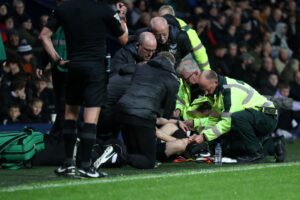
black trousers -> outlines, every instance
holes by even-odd
[[[231,131],[228,135],[227,139],[230,143],[229,147],[232,153],[238,155],[249,155],[257,153],[272,152],[274,147],[271,142],[270,143],[265,140],[271,139],[271,133],[275,130],[277,123],[277,117],[265,114],[259,111],[252,109],[248,109],[243,111],[233,113],[231,117],[232,121],[232,127]],[[263,144],[268,144],[266,146]]]
[[[279,115],[278,126],[279,129],[281,129],[289,131],[289,132],[292,131],[293,127],[292,126],[292,120],[294,119],[298,122],[296,123],[300,123],[300,111],[284,110],[282,110]]]
[[[99,117],[97,129],[97,137],[98,139],[103,141],[104,142],[107,140],[115,139],[117,138],[120,131],[120,123],[118,119],[117,121],[116,114],[116,109],[113,107],[106,107],[101,110],[101,113]]]
[[[150,169],[154,168],[156,160],[156,146],[155,123],[153,127],[146,127],[138,125],[124,124],[122,124],[121,127],[123,137],[125,144],[127,148],[128,156],[127,163],[133,167],[141,169]]]

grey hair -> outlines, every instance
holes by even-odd
[[[181,74],[183,70],[184,71],[191,73],[194,72],[198,70],[200,70],[198,65],[191,53],[188,54],[181,60],[176,69],[177,74]]]
[[[218,76],[216,72],[212,70],[206,70],[208,71],[204,71],[201,75],[203,76],[208,80],[218,80]]]
[[[167,51],[161,51],[163,52],[159,52],[158,55],[159,56],[166,57],[172,64],[173,65],[174,65],[176,61],[174,55],[171,53]]]
[[[168,5],[163,5],[159,8],[159,12],[158,10],[160,16],[166,15],[167,14],[171,14],[169,15],[175,16],[175,12],[172,6]]]

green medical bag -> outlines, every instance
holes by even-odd
[[[25,129],[22,131],[0,132],[0,164],[2,168],[17,169],[23,167],[31,167],[31,160],[37,152],[41,151],[45,148],[44,141],[44,134],[38,132],[31,129]]]

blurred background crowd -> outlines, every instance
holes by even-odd
[[[288,137],[294,137],[299,132],[300,116],[300,106],[296,103],[300,101],[300,71],[299,67],[300,55],[300,40],[296,40],[300,35],[300,1],[291,0],[170,0],[123,0],[128,9],[127,16],[127,26],[131,35],[141,28],[148,27],[151,18],[158,15],[158,10],[161,5],[168,4],[173,6],[177,16],[187,22],[191,27],[197,31],[199,37],[206,48],[211,68],[221,75],[229,76],[246,82],[265,95],[293,99],[293,109],[282,112],[280,116],[278,127]],[[0,54],[0,59],[3,64],[0,71],[0,124],[4,125],[16,123],[49,123],[51,116],[54,112],[54,98],[50,65],[46,67],[45,76],[40,80],[35,75],[36,68],[44,68],[46,64],[43,58],[43,48],[38,36],[41,29],[47,21],[52,9],[56,5],[54,0],[39,1],[35,0],[12,0],[10,1],[0,1],[0,28],[4,54]],[[117,45],[108,37],[108,51],[112,54],[121,47]]]

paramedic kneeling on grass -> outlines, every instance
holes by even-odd
[[[198,85],[200,89],[204,91],[205,95],[212,101],[212,110],[219,112],[220,116],[214,126],[206,127],[201,131],[199,135],[194,135],[190,137],[190,141],[201,143],[205,141],[211,141],[220,137],[225,144],[228,143],[226,147],[227,149],[229,145],[230,152],[228,156],[235,157],[241,162],[250,162],[258,160],[262,158],[267,154],[275,154],[277,161],[283,161],[284,153],[283,149],[284,147],[280,138],[273,140],[271,136],[272,131],[276,128],[277,120],[277,111],[273,103],[257,92],[257,91],[247,84],[241,81],[218,75],[213,71],[211,70],[200,73],[199,69],[193,66],[183,65],[177,68],[178,74],[191,85]],[[224,153],[226,153],[226,149],[224,149]]]

